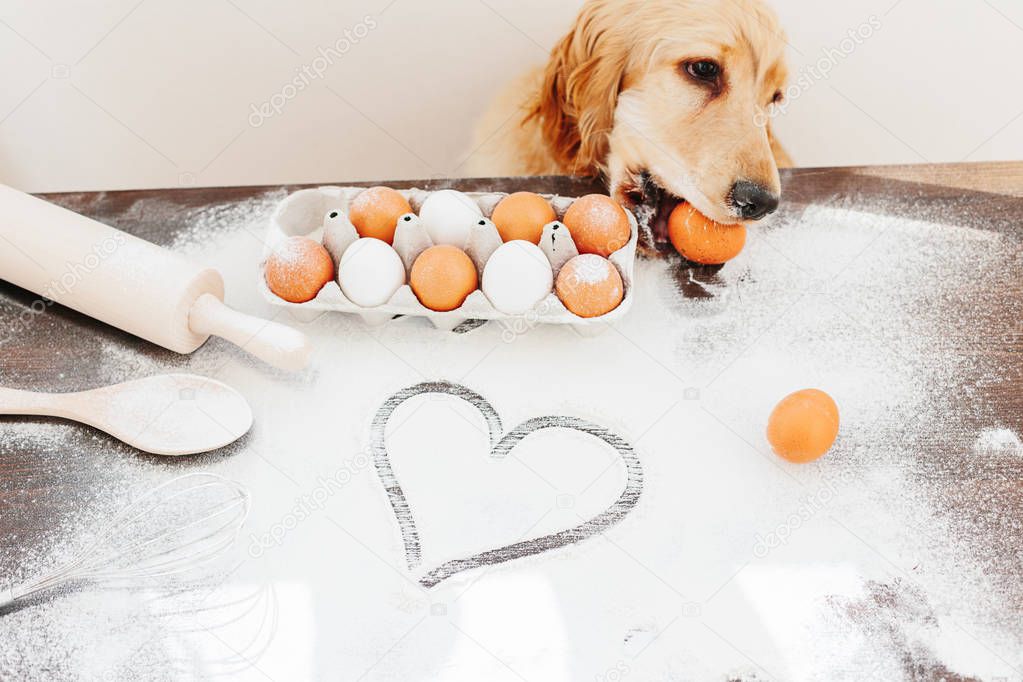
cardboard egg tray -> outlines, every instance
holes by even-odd
[[[266,284],[263,272],[266,260],[279,242],[293,236],[305,236],[322,243],[324,215],[337,209],[348,215],[350,202],[366,188],[327,186],[297,191],[282,201],[273,214],[264,243],[264,250],[259,266],[259,286],[265,299],[273,305],[285,308],[299,321],[310,321],[325,312],[333,311],[358,315],[368,324],[380,325],[398,316],[427,317],[438,329],[451,330],[468,320],[494,320],[506,322],[510,328],[531,327],[540,324],[571,325],[582,333],[593,333],[605,328],[606,324],[625,316],[634,299],[633,284],[638,228],[635,216],[626,209],[631,226],[631,238],[625,247],[610,255],[609,259],[621,274],[624,285],[624,299],[617,308],[604,316],[593,318],[582,318],[568,311],[553,292],[527,313],[520,315],[509,315],[496,310],[480,289],[474,291],[460,308],[449,312],[436,312],[422,305],[406,282],[386,304],[373,308],[366,308],[356,305],[346,298],[336,280],[328,283],[313,300],[299,304],[287,302],[271,292]],[[506,193],[468,193],[488,218]],[[542,194],[551,204],[559,221],[576,198]],[[409,201],[416,215],[431,192],[419,189],[399,190]]]

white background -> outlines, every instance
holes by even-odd
[[[573,19],[580,0],[295,0],[95,0],[2,0],[0,10],[0,180],[29,192],[190,185],[265,184],[460,175],[471,148],[473,126],[500,85],[534,63],[539,63]],[[820,59],[826,47],[838,47],[849,31],[877,16],[882,28],[789,106],[778,128],[798,163],[803,166],[1023,159],[1023,90],[1018,69],[1023,62],[1023,5],[1016,0],[870,0],[854,3],[774,0],[789,34],[793,72]],[[252,106],[268,101],[319,53],[365,21],[367,14],[376,26],[307,88],[288,99],[280,113],[253,127]]]

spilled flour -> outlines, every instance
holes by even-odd
[[[990,428],[982,431],[978,437],[973,450],[979,455],[998,457],[1014,457],[1023,458],[1023,442],[1017,434],[1010,429],[1002,428]]]
[[[836,202],[826,206],[789,206],[767,227],[751,231],[746,252],[723,269],[681,267],[676,261],[646,260],[637,263],[635,306],[624,320],[594,339],[551,326],[467,325],[460,335],[436,331],[424,320],[399,319],[377,328],[338,314],[298,324],[316,344],[311,367],[297,375],[275,371],[216,338],[190,357],[175,356],[115,333],[83,334],[74,358],[54,360],[78,381],[94,385],[174,370],[213,376],[244,393],[257,416],[252,434],[225,452],[175,462],[143,457],[85,428],[43,420],[3,420],[0,455],[25,475],[0,482],[0,496],[17,536],[0,538],[1,587],[53,565],[129,497],[187,471],[208,470],[243,483],[254,498],[236,565],[187,589],[83,590],[0,616],[0,678],[28,679],[284,679],[443,680],[842,680],[1017,679],[1023,676],[1022,497],[1019,428],[992,400],[1015,375],[977,340],[1000,334],[1000,292],[1021,275],[1021,235],[980,225],[947,225],[952,205],[912,219],[884,218],[890,207]],[[582,543],[459,574],[428,590],[406,571],[401,534],[372,462],[369,425],[381,404],[396,391],[430,379],[457,382],[484,396],[508,426],[542,415],[567,415],[601,425],[631,442],[643,467],[644,491],[622,523]],[[490,458],[488,426],[479,413],[445,396],[415,398],[396,410],[386,429],[390,461],[416,516],[425,567],[574,527],[615,501],[628,474],[613,451],[571,433],[535,434],[503,459]],[[143,202],[129,211],[176,230],[173,248],[222,271],[229,304],[247,312],[289,321],[264,303],[256,287],[263,229],[281,191],[246,201],[184,212],[169,203]],[[811,385],[829,391],[843,411],[839,442],[827,458],[800,468],[771,455],[762,432],[771,407],[785,394]],[[32,376],[3,363],[3,381],[30,387]],[[32,301],[0,299],[0,314],[17,313]],[[55,333],[41,323],[23,333]],[[52,520],[40,528],[38,509]]]

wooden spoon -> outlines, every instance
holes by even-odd
[[[250,430],[253,419],[251,410],[245,399],[235,390],[218,381],[194,375],[174,374],[155,376],[83,392],[50,394],[0,388],[0,415],[28,415],[58,417],[90,425],[140,450],[156,455],[179,456],[212,451],[236,441]]]

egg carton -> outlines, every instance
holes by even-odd
[[[323,217],[333,210],[348,215],[351,202],[365,187],[324,186],[296,191],[284,199],[273,213],[265,239],[258,280],[262,295],[272,305],[284,308],[298,321],[312,321],[325,312],[338,312],[357,315],[370,325],[381,325],[399,316],[425,317],[438,329],[450,331],[468,320],[496,320],[513,330],[527,329],[540,324],[570,325],[582,334],[600,333],[610,323],[623,317],[632,306],[634,295],[634,269],[639,232],[636,217],[626,209],[632,233],[627,244],[608,257],[623,278],[624,299],[615,310],[597,318],[582,318],[570,312],[555,294],[551,293],[530,311],[519,316],[499,312],[479,289],[470,294],[461,307],[449,312],[437,312],[423,306],[407,283],[399,288],[386,304],[372,308],[361,307],[350,301],[343,293],[336,279],[328,283],[313,300],[303,303],[290,303],[270,292],[263,275],[266,260],[279,242],[293,236],[302,236],[323,242]],[[488,219],[507,193],[482,193],[466,192]],[[577,198],[541,194],[551,204],[559,221]],[[408,199],[416,215],[431,191],[414,188],[398,191]],[[401,247],[396,245],[399,256],[406,260]]]

